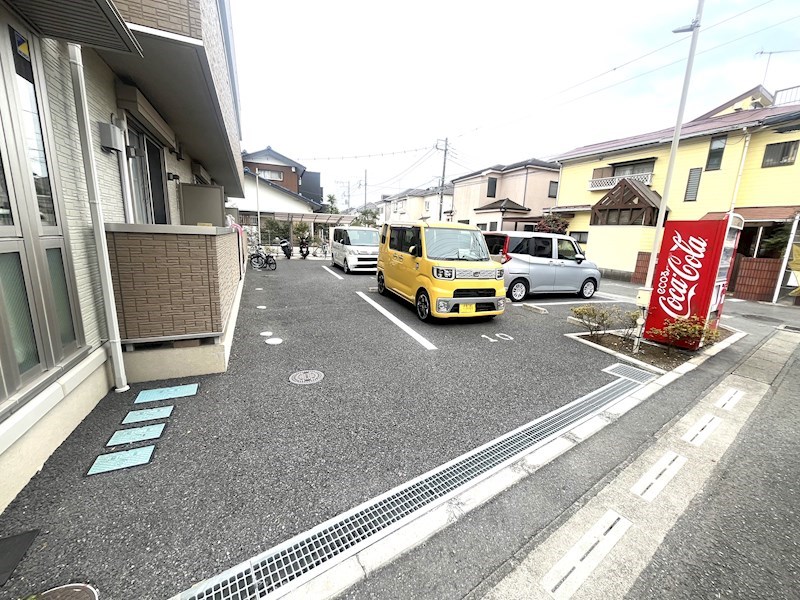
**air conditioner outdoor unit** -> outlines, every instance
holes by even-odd
[[[194,162],[192,164],[192,173],[201,183],[206,184],[210,184],[211,180],[210,176],[203,166],[200,163]]]

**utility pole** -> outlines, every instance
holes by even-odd
[[[347,206],[348,210],[350,208],[351,190],[351,183],[348,179],[347,186]]]
[[[364,175],[364,208],[366,211],[367,201],[367,171],[365,168]]]
[[[441,179],[441,183],[439,193],[439,221],[441,221],[443,216],[443,193],[445,182],[446,166],[448,150],[448,138],[445,138],[444,143],[444,152],[442,174]],[[438,147],[438,141],[437,144]]]

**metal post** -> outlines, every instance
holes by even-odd
[[[367,203],[367,171],[365,168],[364,179],[364,208],[366,211]]]
[[[442,173],[441,180],[441,184],[439,192],[439,221],[443,220],[442,219],[443,213],[443,193],[445,182],[446,165],[448,149],[448,138],[445,138],[445,143],[444,152]]]
[[[779,294],[781,285],[790,255],[800,219],[800,214],[796,214],[794,219],[781,266],[772,301],[776,305]]]
[[[689,26],[673,30],[674,34],[692,30],[692,36],[690,48],[676,123],[673,135],[663,193],[659,208],[653,245],[644,286],[637,297],[637,305],[648,307],[652,288],[652,281],[656,264],[656,258],[659,251],[668,202],[672,178],[680,137],[684,112],[696,49],[704,0],[698,0],[697,13],[695,18]]]
[[[256,193],[257,215],[257,223],[258,245],[260,249],[262,242],[261,234],[260,215],[260,206],[259,193],[260,183],[259,170],[256,166]]]

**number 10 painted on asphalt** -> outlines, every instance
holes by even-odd
[[[480,337],[487,339],[491,342],[496,342],[500,340],[510,341],[514,339],[513,337],[507,334],[502,333],[498,333],[494,336],[499,339],[495,339],[492,337],[484,334]]]

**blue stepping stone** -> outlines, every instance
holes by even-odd
[[[174,409],[173,405],[149,409],[136,410],[128,412],[125,418],[123,419],[122,424],[128,424],[141,422],[160,419],[169,417]]]
[[[144,441],[159,438],[161,435],[165,426],[164,423],[151,425],[121,430],[116,431],[106,445],[106,447]]]
[[[140,391],[135,401],[135,404],[192,396],[196,394],[198,389],[198,384],[189,384],[184,385]]]
[[[155,447],[154,445],[128,450],[104,454],[98,457],[88,471],[86,475],[91,475],[123,469],[146,464],[151,460]]]

